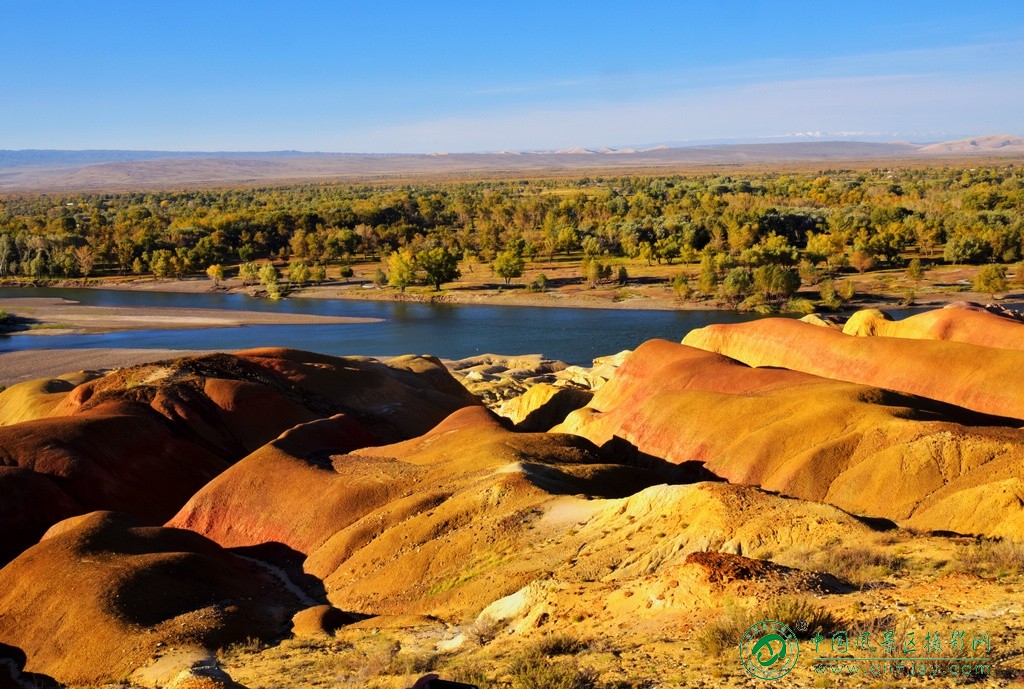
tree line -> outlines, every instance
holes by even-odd
[[[599,280],[610,258],[623,257],[652,264],[699,263],[698,293],[741,300],[755,290],[775,298],[792,293],[797,286],[848,272],[906,265],[913,254],[934,263],[1007,264],[1024,259],[1024,172],[1015,164],[970,167],[929,167],[917,169],[827,170],[815,173],[710,174],[384,185],[324,184],[260,188],[112,194],[8,195],[0,198],[0,278],[39,280],[128,274],[183,277],[235,266],[250,272],[262,262],[286,263],[301,281],[317,281],[326,266],[380,260],[386,281],[401,289],[420,280],[438,287],[459,277],[459,260],[470,259],[488,264],[506,283],[521,275],[528,262],[561,256],[582,258]]]

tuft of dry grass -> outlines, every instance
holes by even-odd
[[[543,637],[535,643],[534,649],[540,654],[547,657],[551,657],[561,655],[576,655],[587,648],[588,644],[577,637],[571,634],[560,632]]]
[[[998,541],[983,540],[976,543],[960,547],[950,564],[954,570],[981,576],[993,576],[999,578],[1017,575],[1024,573],[1024,542]]]
[[[513,689],[595,689],[598,685],[598,673],[588,668],[581,668],[575,659],[569,658],[550,659],[534,649],[525,652],[514,659],[509,669]]]
[[[848,547],[817,551],[799,565],[803,569],[827,573],[843,579],[860,588],[903,572],[907,566],[906,558],[898,554],[888,552],[884,549],[872,547]]]
[[[841,627],[842,621],[826,609],[803,597],[780,597],[771,601],[766,605],[753,610],[748,610],[727,606],[722,615],[716,620],[704,627],[696,637],[698,647],[707,654],[716,656],[737,648],[745,631],[752,625],[762,620],[772,620],[786,625],[800,638],[812,638],[819,633],[826,635]]]

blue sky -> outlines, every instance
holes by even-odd
[[[717,1],[463,2],[327,2],[95,0],[0,0],[0,148],[211,150],[282,150],[381,152],[530,150],[724,140],[754,140],[812,132],[856,138],[928,141],[991,133],[1024,134],[1024,2],[1017,0],[977,2],[791,2]]]

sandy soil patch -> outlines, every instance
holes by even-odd
[[[26,350],[0,353],[0,386],[7,386],[29,380],[59,376],[70,372],[115,369],[161,360],[206,353],[200,350],[138,349],[94,348],[78,349],[56,349]]]
[[[0,309],[16,318],[9,332],[37,334],[76,332],[104,332],[140,329],[165,329],[231,327],[251,325],[272,325],[343,324],[381,322],[378,318],[340,317],[304,314],[217,309],[172,308],[162,307],[109,307],[89,306],[58,298],[16,298],[0,299]]]

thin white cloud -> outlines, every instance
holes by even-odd
[[[947,73],[989,73],[996,71],[1020,73],[1020,65],[1024,63],[1024,41],[1005,41],[922,49],[866,53],[818,59],[777,58],[710,66],[704,65],[679,69],[581,75],[555,80],[496,84],[472,90],[471,95],[489,96],[513,94],[552,94],[556,101],[574,98],[599,89],[604,92],[618,93],[624,89],[653,96],[683,88],[703,88],[715,85],[737,85],[820,78],[865,77],[882,77],[902,74]],[[993,55],[1000,55],[1002,68],[993,70]]]
[[[791,80],[685,90],[655,99],[554,107],[526,107],[504,112],[432,119],[342,133],[332,143],[335,150],[392,151],[414,152],[548,149],[702,139],[774,136],[776,132],[853,131],[915,132],[938,131],[972,134],[1017,130],[1024,121],[1024,75],[978,75],[906,74],[896,75]]]

